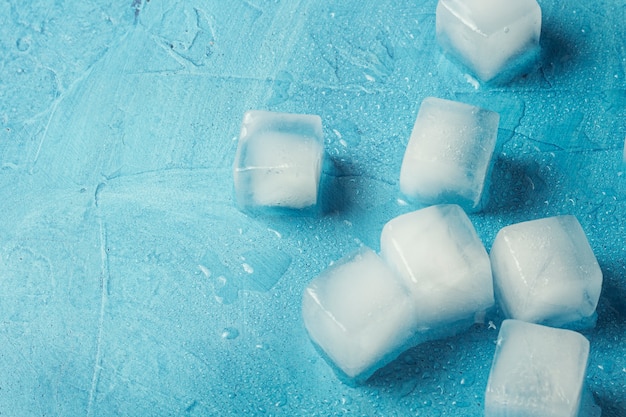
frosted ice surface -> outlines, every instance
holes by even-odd
[[[515,224],[501,229],[494,241],[490,255],[497,299],[507,317],[555,326],[561,326],[593,316],[600,295],[602,283],[602,272],[580,224],[574,216],[558,216]]]
[[[468,209],[473,209],[479,206],[486,178],[497,137],[499,115],[494,112],[458,102],[429,97],[422,102],[403,160],[400,175],[400,188],[404,194],[424,204],[457,203]]]
[[[309,284],[304,293],[302,311],[304,322],[311,338],[347,377],[353,379],[364,379],[399,353],[399,349],[405,344],[412,334],[414,311],[410,297],[398,279],[382,260],[371,249],[363,249],[354,255],[347,257],[331,266]]]
[[[436,12],[436,31],[438,41],[444,50],[467,66],[483,81],[490,81],[503,72],[508,71],[538,53],[541,28],[541,10],[536,0],[439,0]]]
[[[243,208],[268,207],[298,209],[308,208],[316,205],[318,201],[319,186],[323,155],[323,136],[321,118],[315,115],[288,114],[263,111],[249,111],[244,116],[234,166],[234,178],[237,203]]]
[[[471,318],[478,312],[483,311],[494,305],[493,285],[489,257],[471,222],[461,207],[457,205],[437,205],[399,216],[391,220],[384,226],[381,237],[381,256],[403,279],[415,301],[417,313],[417,327],[425,329],[441,326],[464,319]]]
[[[515,320],[505,320],[501,326],[485,396],[485,417],[510,417],[514,416],[535,417],[577,417],[581,402],[589,351],[589,341],[578,333]]]

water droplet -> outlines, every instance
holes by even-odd
[[[242,266],[245,272],[249,274],[253,274],[254,273],[254,269],[248,264],[247,263],[243,263]]]
[[[473,377],[468,375],[461,378],[460,383],[460,385],[465,387],[469,387],[473,385],[475,381]]]
[[[239,335],[239,331],[235,328],[231,327],[227,327],[223,329],[221,336],[224,339],[231,340],[236,339]]]
[[[235,283],[229,282],[224,276],[220,276],[215,279],[213,286],[215,297],[218,302],[222,304],[231,304],[237,299],[238,295],[239,287]]]
[[[604,361],[602,364],[598,365],[598,368],[608,373],[612,373],[614,367],[614,363],[610,360],[606,360],[608,361]]]
[[[202,273],[208,278],[211,276],[211,272],[206,266],[202,265],[198,265],[199,268]]]
[[[406,201],[400,198],[397,199],[397,204],[401,206],[407,206],[409,203]]]
[[[361,139],[361,132],[357,125],[353,122],[348,120],[341,120],[336,124],[332,130],[336,138],[338,143],[345,148],[351,146],[356,146],[360,143]]]
[[[283,252],[273,249],[259,251],[257,250],[245,252],[242,257],[247,262],[242,266],[247,275],[241,277],[242,281],[242,286],[244,289],[263,292],[270,290],[286,272],[292,261],[292,257]]]
[[[281,394],[275,399],[274,404],[275,407],[281,407],[287,404],[287,399],[285,396]]]
[[[16,46],[18,50],[24,52],[28,50],[30,48],[31,42],[30,38],[26,37],[25,37],[18,39],[16,42]]]
[[[424,408],[429,407],[432,405],[432,401],[429,399],[427,399],[417,403],[417,408]]]
[[[216,289],[220,289],[226,286],[226,285],[228,281],[227,281],[226,277],[222,276],[218,276],[215,281],[215,285]]]
[[[509,33],[510,30],[509,27],[504,27],[504,33]]]

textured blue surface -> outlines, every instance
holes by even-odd
[[[300,316],[301,293],[307,283],[330,263],[364,243],[376,249],[384,222],[413,208],[397,201],[400,162],[421,100],[429,95],[462,101],[500,112],[501,117],[490,204],[485,212],[471,216],[488,249],[503,225],[555,214],[576,214],[585,230],[605,275],[597,327],[584,333],[592,341],[588,383],[605,416],[626,416],[626,177],[622,154],[626,129],[626,3],[622,0],[539,1],[543,9],[542,68],[505,87],[478,87],[442,55],[434,40],[435,1],[199,1],[0,1],[0,413],[13,416],[206,415],[377,415],[480,416],[500,316],[487,317],[494,325],[477,325],[461,336],[412,349],[357,389],[340,383],[307,338]],[[231,169],[241,117],[248,108],[321,115],[323,120],[328,154],[335,166],[326,170],[330,202],[327,214],[319,218],[250,218],[239,212],[233,202]]]

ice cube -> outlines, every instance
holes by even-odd
[[[313,115],[278,113],[265,111],[250,111],[244,114],[234,166],[234,181],[237,202],[242,209],[269,208],[282,208],[299,210],[314,207],[318,201],[319,187],[323,155],[323,137],[321,117]]]
[[[470,220],[459,205],[438,205],[429,207],[394,218],[384,226],[381,236],[381,256],[404,281],[410,292],[416,307],[417,327],[421,330],[436,328],[467,319],[472,323],[475,314],[491,307],[494,303],[493,284],[489,257]]]
[[[589,352],[589,343],[587,339],[574,331],[552,328],[516,320],[505,320],[502,324],[498,337],[495,353],[485,395],[485,417],[509,417],[514,416],[537,417],[577,417],[581,402]]]
[[[503,82],[525,70],[538,57],[541,26],[541,10],[536,0],[439,0],[436,11],[436,30],[438,42],[446,52],[466,66],[481,80],[487,81],[504,76]]]
[[[344,375],[349,380],[359,381],[367,378],[377,369],[393,359],[401,352],[412,335],[413,321],[415,314],[411,299],[400,281],[381,259],[370,249],[364,248],[355,254],[335,263],[310,283],[304,292],[302,310],[305,326],[311,338]]]
[[[497,301],[507,317],[559,327],[589,319],[595,312],[602,286],[602,272],[580,224],[574,216],[567,215],[547,218],[520,223],[505,227],[499,231],[493,244],[490,255]]]
[[[468,209],[479,209],[485,181],[496,142],[499,117],[497,113],[459,102],[427,97],[422,103],[403,159],[400,176],[400,188],[405,195],[424,204],[457,203]]]

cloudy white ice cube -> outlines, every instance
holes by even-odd
[[[237,202],[242,209],[269,208],[305,209],[313,207],[318,203],[319,187],[323,156],[323,136],[321,118],[315,115],[279,113],[254,110],[244,114],[234,166],[234,179]]]
[[[372,374],[375,370],[394,358],[411,337],[415,312],[412,301],[406,289],[379,256],[370,249],[364,248],[358,252],[339,261],[328,268],[308,285],[303,296],[302,314],[306,328],[311,338],[348,379],[357,381],[365,379]]]
[[[589,354],[589,342],[585,337],[573,331],[548,327],[516,320],[505,320],[502,324],[498,337],[497,344],[485,396],[485,417],[507,417],[514,416],[537,417],[578,417]]]
[[[381,256],[402,279],[412,296],[417,313],[416,324],[419,329],[424,330],[436,328],[467,319],[473,322],[474,315],[493,306],[494,302],[492,274],[489,257],[470,220],[459,205],[436,205],[402,215],[391,220],[384,226],[381,236]]]
[[[497,299],[504,313],[508,317],[530,322],[561,326],[583,321],[594,315],[600,294],[602,283],[602,272],[580,224],[574,216],[567,215],[541,219],[510,225],[500,230],[493,244],[490,255]]]
[[[467,67],[484,82],[503,76],[508,79],[517,72],[521,72],[538,56],[541,27],[541,10],[536,0],[439,0],[436,12],[436,31],[438,41],[444,50]]]
[[[472,210],[480,207],[485,182],[496,141],[499,118],[498,113],[463,103],[431,97],[427,97],[421,104],[403,159],[400,176],[400,189],[407,196],[423,204],[457,203],[468,209]]]

